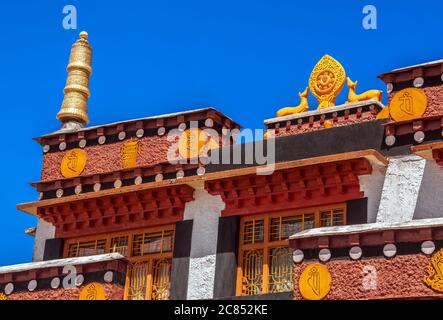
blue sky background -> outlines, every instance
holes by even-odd
[[[215,107],[248,128],[262,128],[263,119],[272,117],[279,107],[298,104],[297,93],[305,88],[312,68],[325,53],[330,54],[342,63],[351,79],[359,81],[358,91],[376,88],[384,89],[384,84],[375,76],[390,69],[443,58],[442,23],[443,4],[442,0],[426,1],[397,0],[389,1],[330,1],[234,0],[214,1],[210,0],[114,1],[109,0],[81,1],[54,0],[50,1],[0,1],[0,26],[2,33],[0,56],[1,67],[0,82],[3,139],[0,163],[2,169],[0,266],[29,261],[32,256],[33,238],[22,233],[26,228],[35,226],[36,219],[15,209],[15,204],[36,200],[37,194],[28,182],[40,180],[41,148],[31,138],[59,129],[59,122],[54,118],[62,103],[69,49],[81,30],[88,30],[94,51],[89,112],[92,125],[208,106]],[[378,15],[378,30],[368,30],[362,28],[363,7],[368,4],[376,5]],[[74,4],[78,11],[78,30],[65,30],[62,25],[64,5]],[[346,92],[336,102],[344,102]],[[310,99],[311,109],[316,107],[315,101]]]

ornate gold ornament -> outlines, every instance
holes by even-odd
[[[303,92],[299,92],[300,102],[298,106],[294,107],[285,107],[277,111],[276,115],[279,117],[285,116],[287,115],[300,113],[309,111],[308,98],[308,87],[306,87],[306,88]]]
[[[214,149],[219,147],[218,143],[211,137],[210,137],[202,130],[198,128],[189,128],[182,133],[179,138],[178,145],[178,149],[180,156],[186,159],[195,158],[201,155],[204,148],[207,147],[208,150]]]
[[[328,269],[325,265],[318,263],[312,263],[307,266],[303,271],[300,277],[299,282],[299,288],[300,292],[304,299],[311,300],[320,300],[326,297],[330,290],[331,286],[332,279]]]
[[[309,83],[309,89],[317,99],[319,104],[318,109],[330,107],[335,105],[335,100],[342,89],[346,78],[346,74],[342,65],[337,60],[326,54],[315,66],[310,76]]]
[[[356,94],[355,90],[358,83],[358,81],[353,82],[348,76],[347,81],[347,85],[349,89],[348,95],[348,99],[346,103],[358,102],[362,101],[373,100],[382,101],[382,91],[380,90],[369,90],[360,94]]]
[[[396,93],[392,99],[389,108],[390,114],[393,120],[398,121],[412,120],[413,119],[422,117],[426,110],[427,106],[427,98],[425,94],[421,89],[415,88],[406,88]]]
[[[122,159],[122,165],[124,168],[128,168],[135,167],[137,164],[137,160],[139,152],[139,141],[135,139],[131,139],[123,144],[121,153]]]
[[[84,31],[80,33],[80,38],[72,45],[71,52],[67,69],[68,75],[64,92],[65,96],[60,110],[57,115],[57,119],[61,121],[64,127],[69,125],[69,123],[77,124],[82,128],[89,120],[87,113],[88,109],[87,105],[90,94],[89,87],[89,79],[92,72],[91,63],[92,65],[92,48],[87,40],[88,34]]]
[[[443,293],[443,249],[441,249],[433,255],[427,271],[428,275],[423,278],[424,283],[431,288],[436,291]]]
[[[0,300],[8,300],[7,296],[3,293],[0,293]]]
[[[106,296],[104,287],[101,284],[94,282],[85,286],[81,291],[79,296],[79,300],[106,300]]]
[[[69,150],[64,156],[61,163],[61,172],[64,177],[67,178],[79,176],[83,171],[86,165],[87,157],[86,152],[79,148],[74,148],[76,149]]]

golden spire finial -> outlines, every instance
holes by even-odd
[[[72,45],[69,63],[67,67],[68,76],[64,90],[64,99],[60,110],[57,115],[57,119],[61,121],[64,128],[69,129],[82,128],[89,120],[87,113],[87,103],[90,95],[89,86],[89,78],[92,72],[91,64],[92,62],[92,48],[87,40],[88,36],[88,32],[82,31],[80,34],[80,38]]]

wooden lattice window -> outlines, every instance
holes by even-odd
[[[292,254],[288,242],[289,236],[307,229],[345,224],[345,205],[335,205],[326,207],[305,209],[266,215],[247,217],[241,219],[239,261],[237,272],[237,295],[256,295],[270,293],[288,292],[293,290],[293,277]]]
[[[165,227],[137,230],[125,233],[117,233],[104,236],[87,237],[79,239],[73,239],[67,240],[65,248],[65,257],[73,257],[86,256],[106,253],[117,252],[127,257],[129,261],[128,269],[126,275],[125,299],[132,300],[165,300],[169,299],[170,291],[170,280],[172,264],[172,255],[174,239],[174,225]]]
[[[70,243],[67,256],[70,257],[78,257],[102,254],[106,252],[106,239],[98,239],[100,240],[84,241],[79,241],[74,243]]]

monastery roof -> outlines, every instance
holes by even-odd
[[[106,254],[90,256],[71,258],[60,259],[45,261],[27,263],[19,264],[8,266],[0,267],[0,274],[20,272],[31,270],[42,269],[53,267],[61,267],[67,265],[80,265],[100,262],[104,262],[124,259],[124,256],[118,253],[109,253],[111,254]]]
[[[421,219],[398,223],[376,223],[352,225],[329,227],[317,228],[301,231],[289,237],[290,240],[294,240],[308,238],[312,237],[345,235],[354,234],[374,232],[389,230],[416,229],[430,227],[443,226],[443,218],[432,218],[430,219]]]
[[[212,107],[204,107],[206,108],[193,109],[185,111],[158,115],[126,120],[88,127],[77,129],[61,129],[51,133],[47,134],[34,138],[35,141],[41,142],[44,138],[48,138],[64,134],[73,134],[84,133],[96,130],[100,128],[110,128],[115,127],[118,125],[127,125],[132,124],[138,122],[146,122],[154,120],[162,120],[180,117],[184,117],[192,115],[211,113],[217,116],[224,122],[227,120],[231,123],[231,127],[236,127],[240,128],[242,126],[236,122],[229,117]]]

